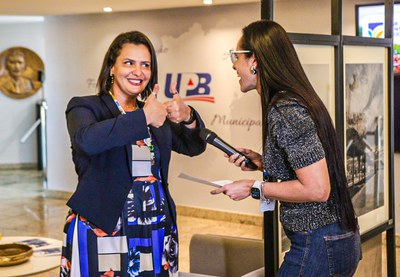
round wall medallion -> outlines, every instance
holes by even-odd
[[[18,99],[26,98],[36,93],[42,86],[44,79],[44,64],[40,57],[35,52],[23,47],[14,47],[3,51],[0,55],[0,91],[10,97]]]

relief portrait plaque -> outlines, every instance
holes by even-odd
[[[44,64],[40,57],[35,52],[23,47],[14,47],[3,51],[0,55],[0,91],[12,98],[19,99],[26,98],[35,94],[42,86],[44,74]]]

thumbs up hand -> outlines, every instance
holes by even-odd
[[[166,119],[167,113],[166,107],[162,103],[157,100],[157,94],[159,90],[159,86],[157,83],[154,87],[153,91],[148,97],[143,108],[145,114],[147,125],[151,125],[157,128],[161,127],[164,123]]]
[[[175,123],[179,123],[183,121],[187,121],[190,117],[191,109],[183,100],[176,89],[176,83],[173,83],[170,88],[170,92],[174,95],[173,96],[172,100],[167,101],[163,104],[166,108],[168,114],[167,116],[170,120],[171,121]]]

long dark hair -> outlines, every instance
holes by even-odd
[[[146,99],[150,94],[151,90],[158,81],[158,67],[157,62],[156,53],[152,44],[148,37],[142,33],[138,31],[132,31],[119,34],[113,41],[105,55],[98,79],[97,84],[98,90],[98,94],[108,93],[111,88],[112,84],[112,80],[110,75],[111,69],[115,63],[119,55],[124,44],[131,43],[137,45],[145,45],[149,51],[151,56],[151,75],[150,80],[144,91],[140,94],[142,99]]]
[[[263,20],[254,22],[243,28],[240,43],[241,48],[252,52],[246,55],[249,57],[254,54],[257,64],[257,71],[260,77],[261,93],[261,102],[263,117],[262,121],[263,125],[263,141],[265,141],[268,134],[268,130],[267,115],[271,107],[271,103],[285,97],[295,98],[300,103],[306,107],[316,125],[318,135],[323,145],[327,161],[331,185],[331,194],[334,194],[337,202],[336,207],[340,221],[342,226],[355,231],[358,227],[357,221],[349,193],[343,158],[340,149],[336,133],[330,116],[324,104],[315,91],[308,79],[302,67],[295,50],[286,32],[280,25],[275,22],[266,20]]]

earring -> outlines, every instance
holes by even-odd
[[[254,75],[258,74],[257,73],[257,71],[255,67],[253,65],[250,69],[251,73]]]
[[[114,81],[114,74],[111,74],[110,77],[110,84],[113,85]]]

